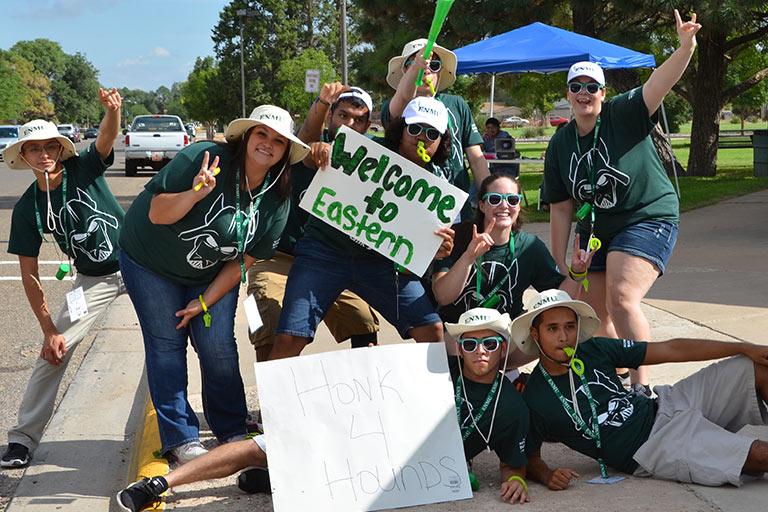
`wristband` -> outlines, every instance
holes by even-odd
[[[579,282],[583,281],[587,276],[588,272],[588,269],[586,270],[582,273],[578,273],[574,272],[571,266],[569,265],[568,269],[571,277],[574,281]]]
[[[320,98],[320,96],[319,95],[315,101],[323,104],[330,107],[331,105],[330,103]]]
[[[212,318],[204,301],[201,293],[199,296],[199,301],[203,309],[204,313],[203,318],[205,327],[208,328],[211,326],[211,322]]]
[[[521,477],[517,475],[515,475],[510,477],[507,481],[509,482],[518,481],[521,483],[523,487],[526,492],[528,491],[528,487],[526,481]]]

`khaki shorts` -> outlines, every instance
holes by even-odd
[[[741,472],[751,446],[756,439],[736,434],[745,425],[768,425],[768,416],[765,405],[758,397],[755,385],[754,363],[745,356],[735,356],[708,366],[672,386],[658,386],[653,389],[658,396],[658,412],[649,438],[632,457],[640,464],[634,474],[638,476],[651,476],[662,479],[713,486],[719,486],[728,483],[739,487],[743,482]]]
[[[275,334],[282,308],[282,302],[288,274],[294,257],[276,251],[274,259],[256,261],[248,271],[248,295],[254,294],[264,325],[254,333],[249,334],[250,341],[256,348],[274,343]],[[345,290],[341,293],[324,318],[324,322],[338,343],[346,340],[353,336],[379,332],[379,319],[373,309],[363,300],[351,292]]]

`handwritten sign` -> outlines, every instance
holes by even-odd
[[[361,511],[385,509],[472,498],[455,408],[453,392],[444,345],[440,343],[418,343],[345,350],[265,362],[255,364],[265,434],[274,507],[277,512],[302,510],[323,511]]]
[[[443,240],[433,233],[437,228],[452,225],[467,197],[466,193],[394,152],[342,125],[335,138],[329,169],[316,173],[299,206],[318,218],[418,275],[424,274]]]

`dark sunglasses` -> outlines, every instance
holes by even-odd
[[[579,94],[585,87],[589,94],[597,94],[599,90],[603,89],[604,85],[592,82],[589,83],[571,82],[567,84],[569,91],[573,94]]]
[[[470,353],[475,352],[481,343],[487,352],[492,352],[496,351],[504,340],[501,336],[490,336],[481,339],[473,338],[461,338],[460,342],[462,349],[465,353]]]
[[[428,140],[434,142],[438,140],[441,136],[440,132],[436,129],[428,126],[424,126],[419,124],[411,124],[407,126],[407,133],[412,136],[415,137],[419,136],[422,132],[426,132],[426,136]]]
[[[438,73],[442,69],[442,64],[441,60],[431,60],[429,63],[429,67],[430,71],[434,73]],[[414,60],[411,59],[404,62],[403,67],[406,68],[413,64]]]
[[[506,200],[507,204],[511,207],[519,205],[522,199],[522,195],[513,193],[509,194],[493,193],[486,193],[483,198],[489,205],[494,207],[499,206],[502,202],[502,200]]]

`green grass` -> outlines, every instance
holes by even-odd
[[[768,177],[754,178],[753,149],[749,148],[723,149],[718,151],[718,165],[716,177],[679,177],[681,197],[680,202],[680,211],[687,211],[731,198],[747,194],[768,188]],[[520,179],[529,205],[522,208],[528,222],[549,222],[549,212],[537,211],[538,189],[542,180],[543,164],[522,165]],[[678,160],[684,165],[687,165],[690,149],[690,141],[686,139],[673,139],[672,145]],[[538,158],[546,148],[546,144],[540,143],[532,144],[520,143],[516,147],[524,157]]]
[[[729,120],[721,120],[719,125],[720,131],[737,131],[741,130],[741,122],[733,123]],[[745,130],[768,129],[768,123],[764,121],[758,122],[745,122],[744,128]],[[681,124],[679,133],[691,133],[691,128],[692,122]]]

